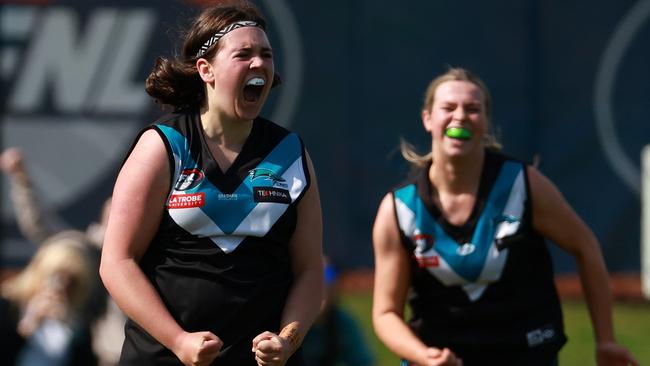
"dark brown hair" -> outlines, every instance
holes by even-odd
[[[173,106],[176,111],[200,106],[205,100],[205,86],[196,69],[196,55],[202,45],[219,30],[234,22],[247,20],[257,22],[262,29],[266,29],[266,21],[254,5],[245,1],[231,1],[206,8],[196,17],[189,28],[182,37],[183,41],[180,54],[171,59],[160,57],[156,58],[154,66],[145,83],[145,91],[159,103]],[[201,57],[210,60],[214,57],[219,47],[218,43],[209,48]]]

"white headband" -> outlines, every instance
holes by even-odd
[[[228,25],[214,34],[210,39],[203,44],[197,53],[195,57],[200,57],[207,52],[208,49],[216,43],[226,34],[236,29],[244,27],[257,27],[263,29],[261,25],[254,21],[238,21]]]

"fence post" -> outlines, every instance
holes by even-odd
[[[646,145],[641,152],[641,286],[646,299],[650,300],[650,145]]]

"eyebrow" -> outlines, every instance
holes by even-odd
[[[459,102],[457,100],[453,98],[449,99],[443,98],[438,98],[437,100],[441,103],[453,103],[455,104]],[[460,103],[467,104],[475,103],[480,104],[481,102],[481,100],[475,99],[473,99],[468,101],[462,102]]]
[[[483,103],[479,101],[461,102],[461,103],[454,101],[445,100],[441,100],[437,103],[442,106],[459,105],[477,107],[482,107]]]
[[[232,50],[232,52],[241,51],[243,50],[248,51],[255,49],[257,47],[250,45],[245,45],[243,46],[237,47],[233,47]],[[272,53],[273,49],[271,47],[263,46],[262,45],[261,50],[262,52],[271,51]]]

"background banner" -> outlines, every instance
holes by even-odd
[[[610,271],[638,271],[640,266],[640,151],[650,140],[650,47],[650,0],[500,1],[496,2],[454,1],[340,1],[261,0],[257,3],[266,16],[282,86],[274,90],[262,114],[302,135],[317,170],[323,205],[326,252],[344,268],[373,267],[370,233],[376,210],[383,194],[406,177],[409,168],[399,154],[399,138],[404,138],[424,152],[431,142],[421,125],[420,110],[425,88],[430,80],[449,66],[467,67],[483,78],[491,90],[494,103],[493,121],[505,153],[528,162],[539,155],[541,171],[552,179],[600,239]],[[1,129],[2,148],[20,147],[42,203],[71,226],[82,229],[98,217],[103,201],[110,195],[119,166],[137,131],[163,114],[144,91],[144,81],[158,55],[171,56],[179,45],[177,33],[204,1],[55,1],[28,1],[4,1],[0,9],[2,106]],[[0,257],[3,265],[24,264],[35,249],[18,232],[9,198],[8,181],[3,176]],[[556,270],[563,272],[576,270],[570,257],[553,248]]]

